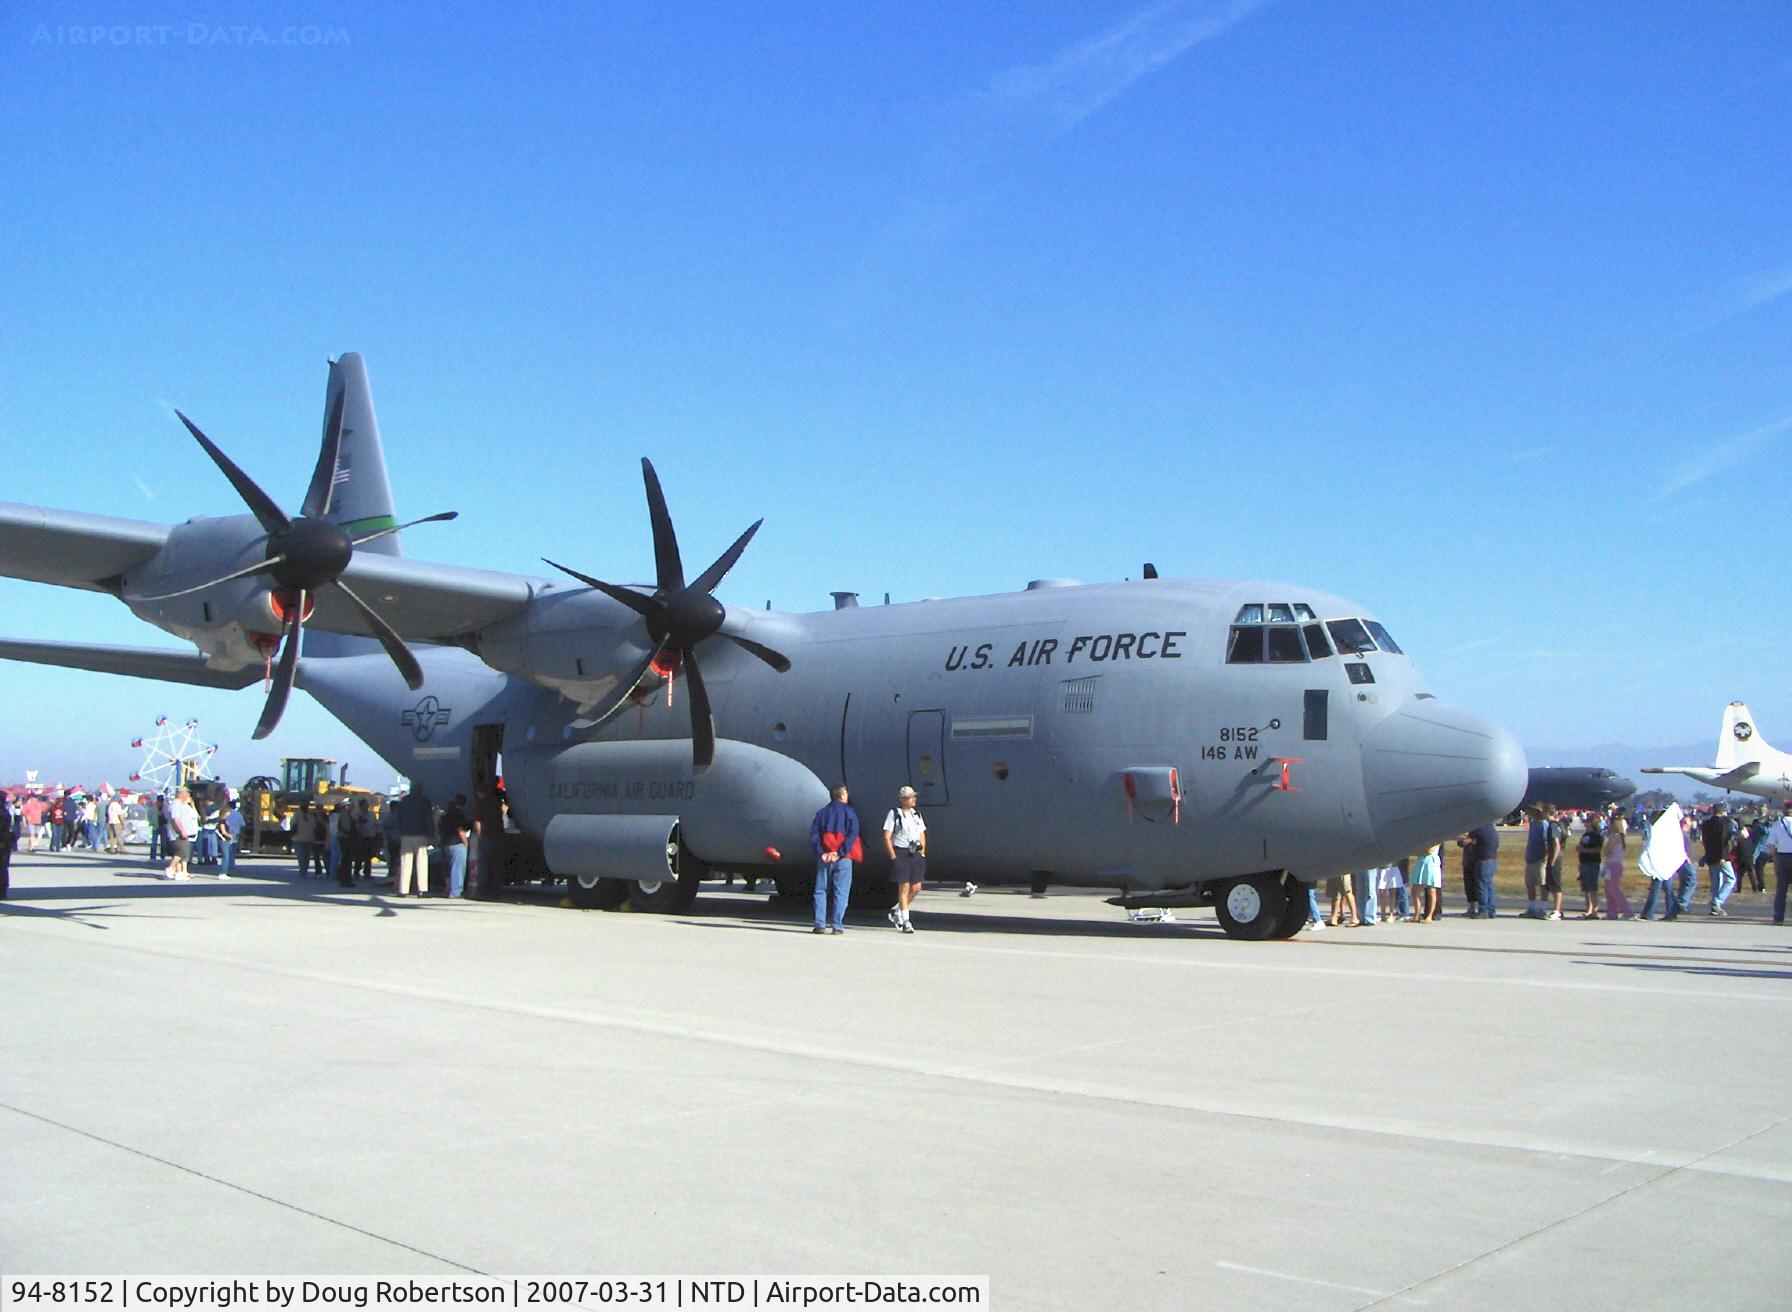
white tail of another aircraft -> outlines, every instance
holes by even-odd
[[[1714,759],[1715,770],[1727,772],[1745,764],[1762,762],[1768,758],[1780,756],[1761,736],[1755,726],[1754,719],[1746,704],[1732,701],[1725,710]]]

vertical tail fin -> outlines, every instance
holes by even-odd
[[[328,415],[338,394],[343,394],[343,431],[334,489],[327,518],[355,536],[391,527],[398,523],[365,365],[360,354],[350,352],[331,362],[323,412]],[[304,636],[304,653],[308,656],[347,656],[379,651],[378,643],[372,639],[307,630]],[[356,547],[357,552],[403,556],[399,533]]]
[[[1732,702],[1726,708],[1717,746],[1715,764],[1718,769],[1726,771],[1748,762],[1760,760],[1772,750],[1756,729],[1752,714],[1743,702]]]

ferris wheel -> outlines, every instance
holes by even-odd
[[[169,794],[196,779],[210,777],[206,769],[218,746],[203,741],[198,735],[196,718],[177,726],[164,716],[157,718],[154,734],[133,741],[131,746],[144,752],[143,764],[130,777],[130,781],[143,783],[149,791]]]

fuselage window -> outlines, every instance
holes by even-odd
[[[1264,617],[1262,604],[1246,604],[1241,607],[1235,620],[1235,624],[1262,624]]]
[[[1303,662],[1307,659],[1298,628],[1291,626],[1281,627],[1273,626],[1264,630],[1267,638],[1267,658],[1270,663],[1294,663]]]
[[[1227,659],[1227,663],[1262,663],[1264,659],[1264,629],[1256,626],[1235,626],[1231,628]]]
[[[1303,625],[1303,632],[1311,658],[1315,660],[1329,658],[1334,654],[1330,643],[1326,636],[1324,626],[1316,623]]]
[[[1292,606],[1284,603],[1272,603],[1267,606],[1267,617],[1270,623],[1292,623],[1295,619]]]
[[[1402,649],[1396,644],[1382,624],[1372,619],[1365,622],[1368,630],[1381,650],[1394,654],[1403,654]]]
[[[1356,618],[1328,621],[1327,627],[1338,652],[1352,654],[1375,651],[1375,642],[1361,621]]]

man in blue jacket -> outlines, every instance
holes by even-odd
[[[815,814],[811,828],[811,845],[817,859],[814,896],[814,933],[842,934],[844,917],[851,885],[853,862],[862,859],[859,817],[848,804],[849,792],[844,784],[833,789],[831,801]]]

